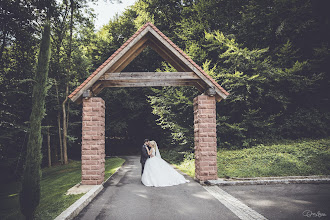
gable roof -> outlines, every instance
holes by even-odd
[[[142,27],[132,36],[115,52],[100,66],[80,85],[68,96],[74,102],[81,98],[83,91],[84,91],[92,87],[103,74],[107,73],[120,72],[137,56],[141,53],[146,46],[150,46],[153,49],[175,68],[179,71],[186,72],[193,72],[201,79],[199,83],[195,85],[199,90],[203,92],[208,88],[214,88],[216,93],[216,97],[218,101],[227,97],[230,94],[224,89],[211,77],[187,55],[168,38],[155,26],[149,22]]]

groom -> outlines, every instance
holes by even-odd
[[[149,151],[150,149],[149,144],[150,144],[148,139],[145,139],[144,141],[144,145],[142,147],[141,151],[141,155],[140,162],[142,166],[141,175],[142,175],[144,170],[144,166],[146,161],[149,157],[146,147],[148,147]]]

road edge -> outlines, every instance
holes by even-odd
[[[285,184],[329,184],[330,182],[330,177],[328,176],[294,176],[290,177],[274,177],[264,178],[266,177],[247,179],[245,180],[244,178],[236,180],[234,179],[222,179],[220,178],[216,180],[209,180],[204,182],[205,185],[211,185],[226,186],[247,185],[264,185]]]
[[[70,206],[59,215],[53,220],[71,220],[79,214],[95,197],[101,192],[104,187],[103,185],[114,175],[122,168],[126,161],[126,159],[124,162],[119,169],[118,169],[108,178],[100,185],[96,185],[84,195]]]
[[[70,220],[72,219],[79,214],[82,209],[87,206],[100,191],[104,188],[103,185],[95,185],[95,186],[79,199],[68,208],[61,213],[60,215],[55,218],[55,220]]]

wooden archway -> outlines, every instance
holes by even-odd
[[[146,23],[80,85],[68,96],[72,101],[78,103],[83,103],[82,136],[82,184],[86,184],[90,185],[101,184],[104,180],[105,137],[105,107],[103,99],[97,96],[103,88],[110,87],[145,87],[168,86],[195,86],[202,94],[194,98],[194,125],[195,147],[195,177],[201,181],[217,179],[217,162],[216,155],[217,151],[216,134],[216,102],[226,98],[229,94],[213,79],[206,73],[178,47],[158,29],[151,23]],[[176,69],[179,72],[120,72],[144,50],[148,45],[153,49]]]

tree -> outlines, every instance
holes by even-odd
[[[49,67],[50,53],[50,23],[48,19],[44,25],[44,29],[42,37],[38,59],[38,64],[35,76],[35,83],[33,87],[32,104],[32,110],[30,118],[30,128],[27,148],[27,152],[22,183],[22,190],[20,193],[20,204],[21,210],[26,219],[33,219],[34,214],[40,200],[40,189],[41,171],[40,167],[42,155],[41,154],[42,139],[41,130],[41,123],[45,113],[45,105],[46,87]]]
[[[43,128],[49,127],[52,164],[58,163],[57,156],[64,162],[63,141],[67,140],[68,158],[80,159],[81,145],[81,107],[68,101],[62,105],[68,93],[78,86],[113,53],[139,28],[148,21],[152,22],[167,36],[220,83],[232,95],[218,104],[218,136],[221,144],[228,146],[250,146],[252,142],[264,138],[287,138],[327,136],[330,132],[326,124],[330,121],[329,108],[329,34],[329,14],[326,8],[326,0],[311,1],[285,0],[169,0],[140,0],[134,5],[126,9],[122,15],[118,15],[96,33],[92,20],[93,15],[92,11],[83,14],[83,10],[88,9],[87,0],[53,1],[54,10],[51,17],[52,31],[52,42],[49,78],[49,89],[46,100],[47,112]],[[20,178],[26,152],[26,143],[30,112],[33,76],[36,68],[40,28],[45,15],[44,5],[50,1],[16,1],[2,0],[0,4],[0,59],[0,156],[1,162]],[[106,126],[107,144],[115,139],[127,145],[134,145],[133,141],[146,134],[159,138],[163,146],[181,146],[191,150],[193,143],[191,101],[198,94],[197,90],[188,88],[115,88],[103,90],[101,95],[107,104]],[[158,68],[167,69],[163,59],[155,52],[148,47],[127,66],[124,71],[154,71]],[[43,150],[45,157],[47,152],[47,141],[43,141]],[[142,135],[140,123],[146,126]],[[48,135],[47,131],[42,129],[45,139]],[[210,34],[210,38],[205,38],[205,32]],[[219,33],[223,33],[223,39],[219,41],[221,37]],[[42,165],[47,166],[46,158]],[[226,51],[231,47],[234,51]]]
[[[38,28],[35,21],[37,16],[33,11],[35,7],[31,1],[25,1],[23,5],[21,1],[6,1],[0,1],[0,21],[1,25],[0,30],[1,41],[0,76],[0,154],[1,164],[5,164],[10,170],[10,174],[16,177],[20,177],[22,170],[21,168],[24,161],[23,156],[25,151],[27,136],[27,121],[29,120],[31,100],[32,88],[31,84],[34,73],[36,62],[37,47],[38,41],[34,34],[35,34]]]

